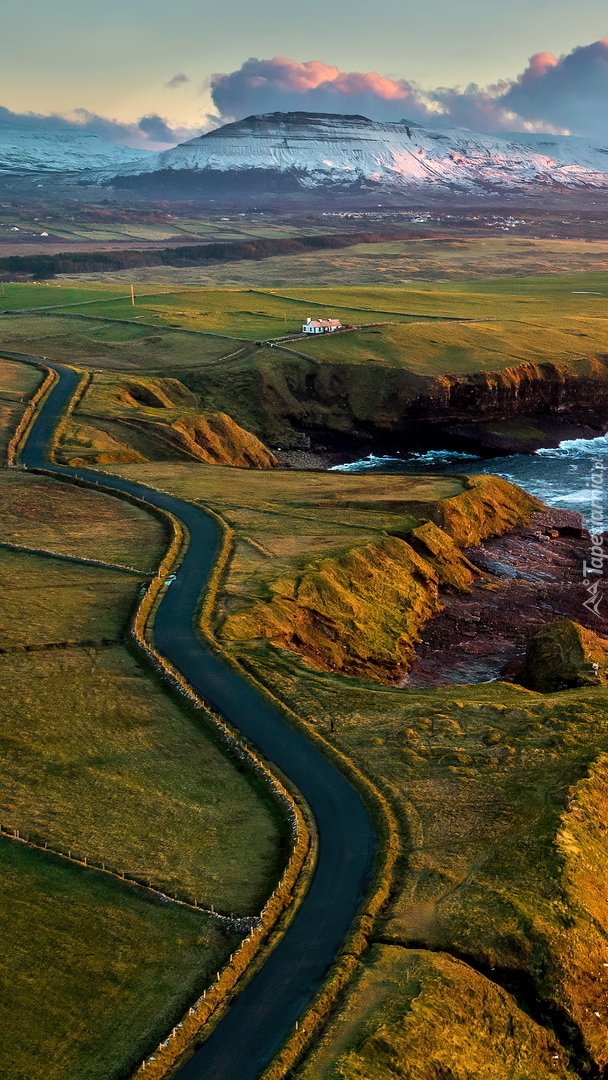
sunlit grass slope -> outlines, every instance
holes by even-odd
[[[117,885],[105,875],[86,871],[38,853],[6,839],[1,839],[0,937],[2,958],[0,966],[0,1072],[6,1080],[120,1080],[131,1073],[145,1054],[153,1050],[197,993],[212,981],[229,948],[236,946],[236,936],[221,934],[209,916],[152,901],[135,890]]]

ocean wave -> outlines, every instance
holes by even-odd
[[[404,458],[389,456],[378,456],[371,454],[365,458],[359,459],[353,462],[332,466],[329,471],[352,472],[360,472],[366,470],[379,470],[384,464],[395,463],[404,464]]]
[[[551,458],[579,458],[608,455],[608,436],[601,436],[591,439],[581,439],[564,440],[555,448],[542,448],[534,452],[536,456]]]
[[[371,454],[364,458],[353,462],[332,467],[330,471],[353,472],[360,472],[368,470],[380,471],[384,466],[396,465],[407,466],[421,466],[454,462],[465,460],[477,461],[481,460],[478,455],[462,452],[443,450],[431,450],[423,453],[412,453],[398,457],[389,455],[381,456]]]

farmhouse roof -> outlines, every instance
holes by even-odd
[[[306,323],[316,328],[338,327],[342,325],[340,320],[336,319],[318,320],[314,320],[310,318],[307,318]]]

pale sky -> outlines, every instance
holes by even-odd
[[[319,60],[347,71],[379,71],[382,75],[410,80],[426,88],[461,85],[474,81],[483,85],[517,77],[532,54],[546,51],[558,55],[608,35],[608,13],[605,0],[464,0],[316,0],[298,3],[293,0],[223,0],[214,4],[204,0],[27,0],[0,0],[0,105],[17,112],[68,113],[77,107],[127,122],[150,112],[158,113],[174,124],[194,125],[212,107],[204,82],[215,72],[233,72],[249,57],[269,58],[278,54],[298,61]],[[190,79],[172,90],[164,86],[177,73],[185,73]]]

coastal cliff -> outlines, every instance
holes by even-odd
[[[562,438],[603,433],[608,425],[608,354],[588,355],[565,362],[524,362],[493,371],[450,373],[447,363],[445,374],[421,375],[405,366],[341,362],[322,363],[311,358],[274,349],[261,348],[233,367],[229,391],[221,372],[189,373],[183,377],[205,408],[222,408],[267,442],[287,446],[294,430],[307,436],[314,446],[383,448],[414,449],[421,445],[477,447],[496,452],[525,452],[559,442]]]
[[[224,639],[239,642],[268,640],[277,646],[296,652],[320,669],[390,682],[399,681],[412,663],[422,626],[442,609],[441,590],[467,592],[481,573],[463,554],[460,548],[526,523],[541,504],[523,491],[503,480],[489,476],[466,478],[467,487],[461,494],[430,504],[418,503],[416,522],[370,543],[357,544],[328,557],[308,561],[299,569],[266,581],[266,597],[227,615],[220,631]]]

